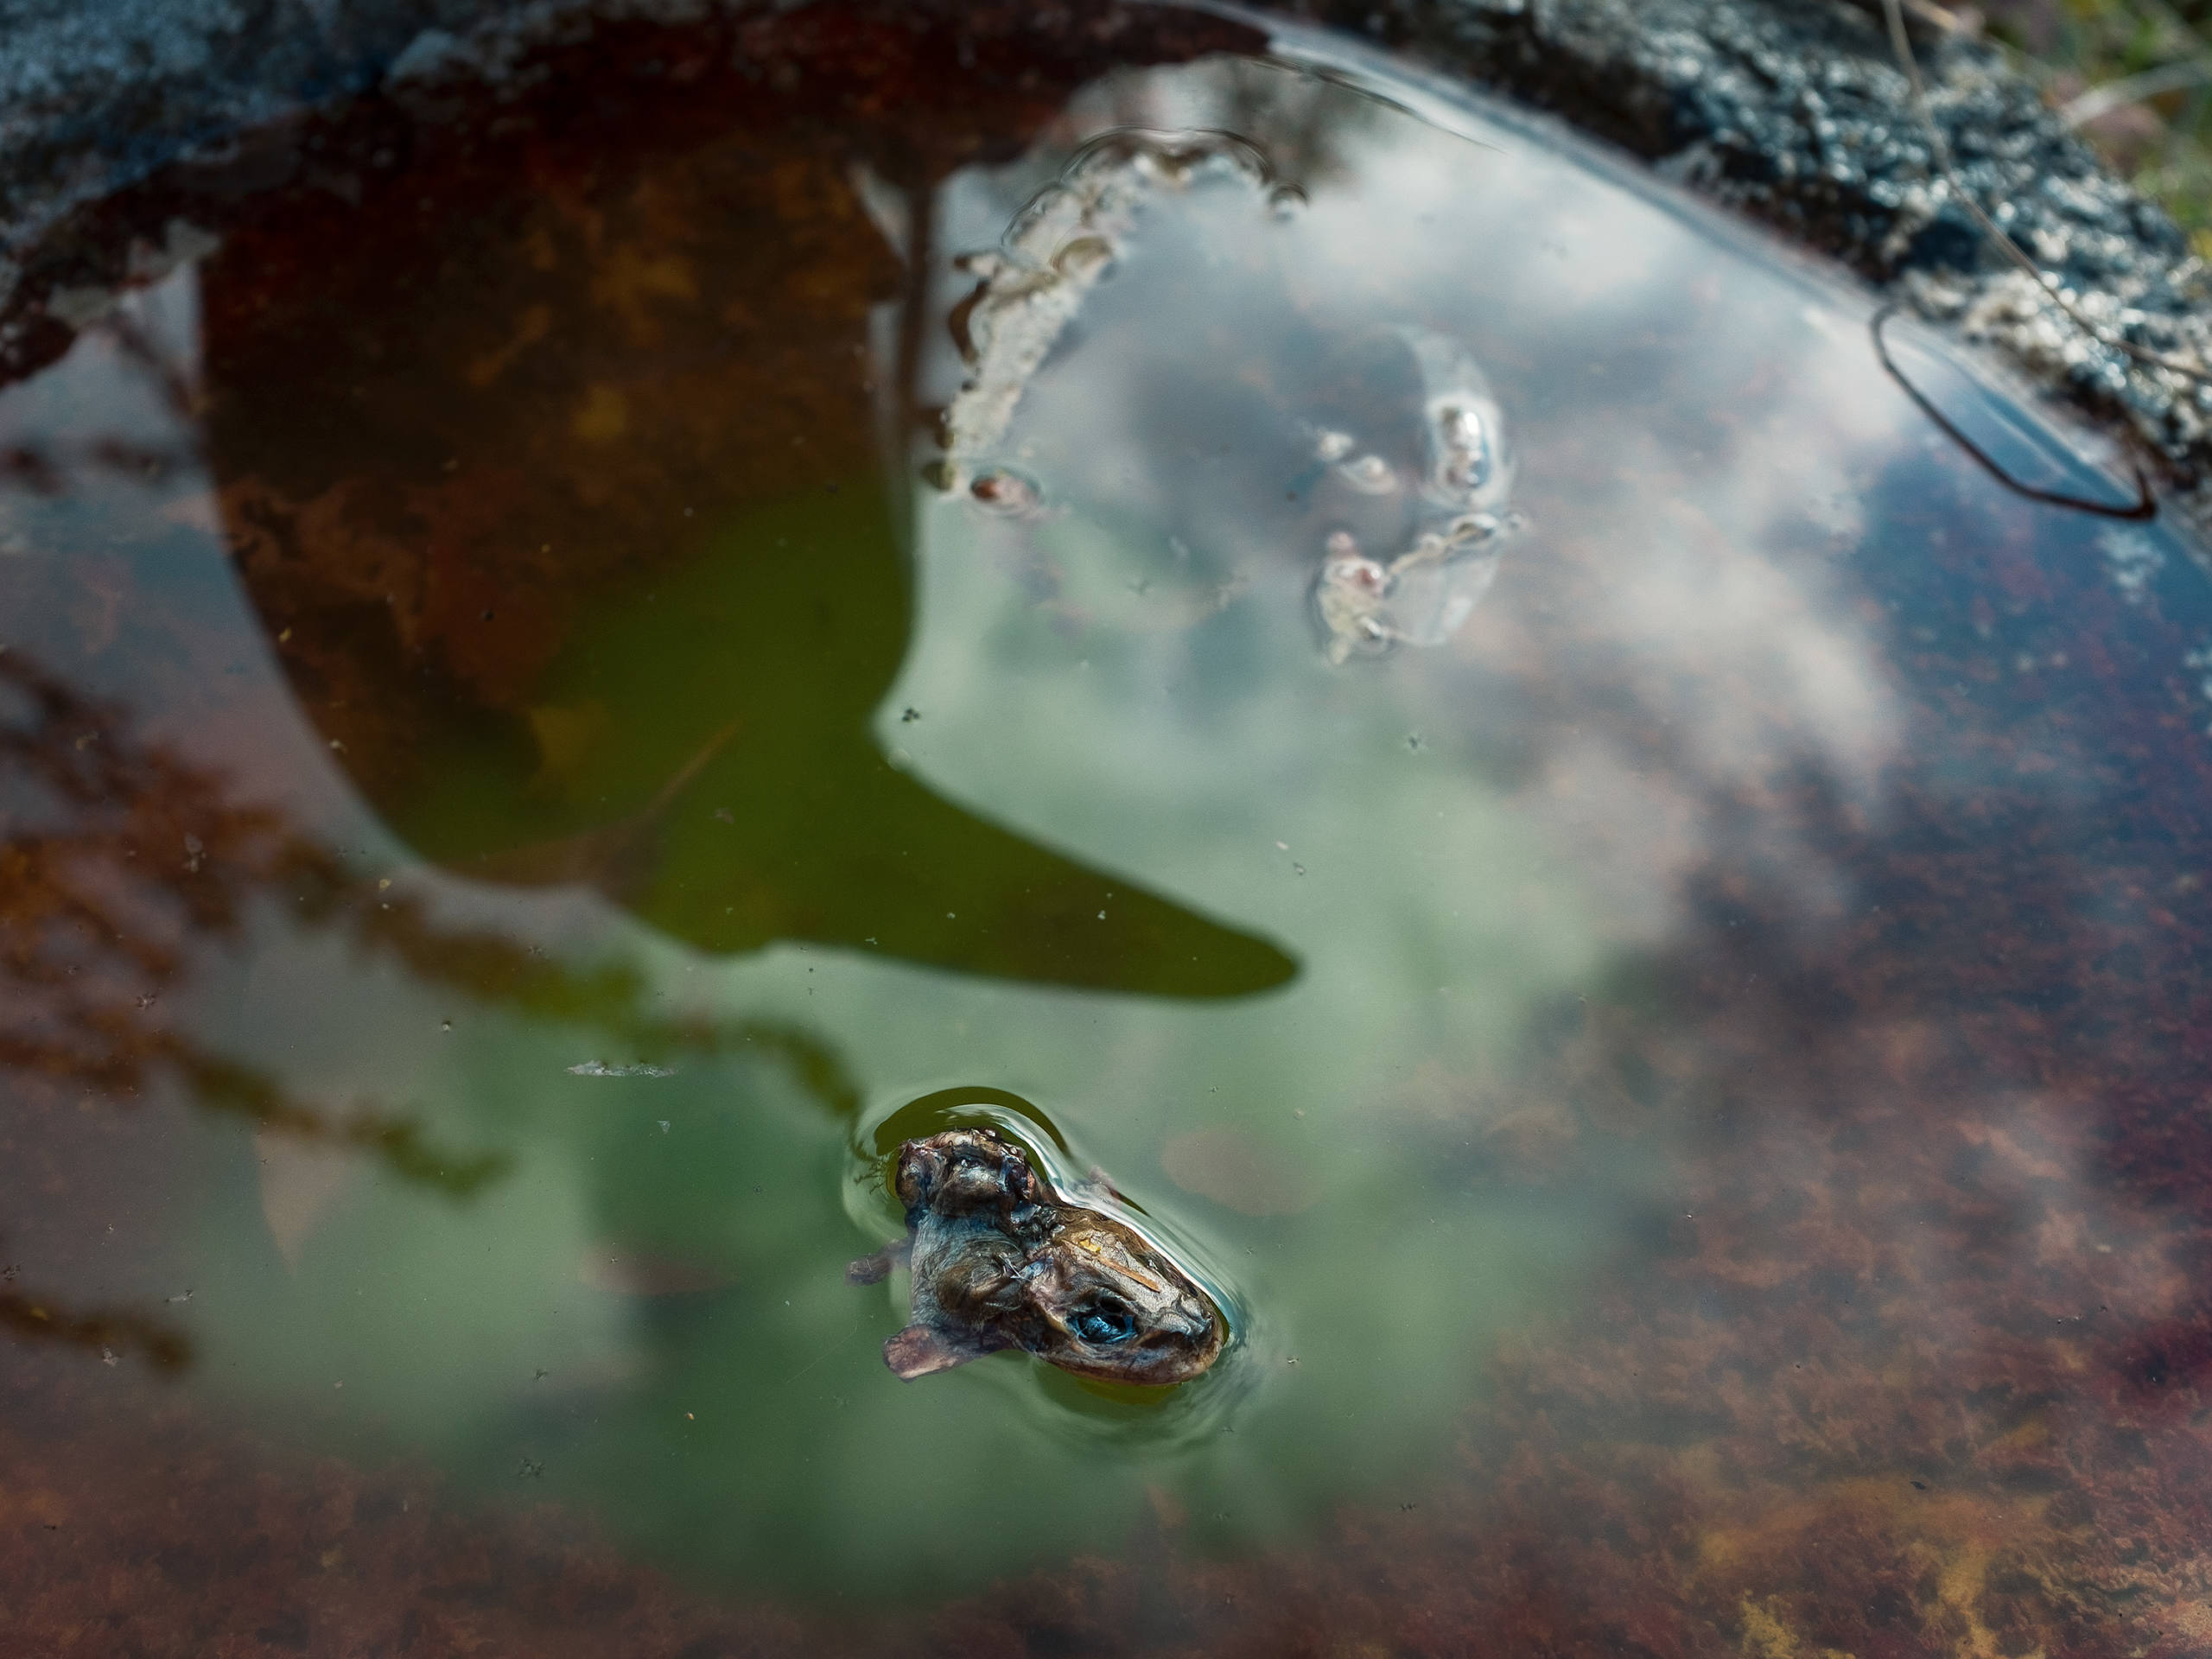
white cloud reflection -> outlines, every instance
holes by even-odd
[[[196,1305],[221,1383],[254,1400],[324,1401],[339,1358],[356,1402],[507,1477],[543,1355],[605,1408],[552,1477],[674,1548],[802,1558],[828,1581],[865,1558],[877,1580],[952,1588],[1018,1567],[1023,1552],[1109,1542],[1159,1483],[1218,1535],[1260,1538],[1322,1516],[1348,1492],[1420,1478],[1490,1344],[1571,1290],[1679,1171],[1658,1151],[1519,1199],[1478,1184],[1491,1146],[1568,1149],[1577,1131],[1558,1099],[1515,1071],[1534,1024],[1635,957],[1684,942],[1707,885],[1751,884],[1817,938],[1859,901],[1825,837],[1883,823],[1890,768],[1918,746],[1886,659],[1889,625],[1847,569],[1874,474],[1917,416],[1879,374],[1852,302],[1746,260],[1658,201],[1502,126],[1480,148],[1282,71],[1219,63],[1116,79],[1076,103],[1058,135],[1064,151],[1106,124],[1235,127],[1260,139],[1310,200],[1287,219],[1235,179],[1155,203],[1013,412],[1004,458],[1043,483],[1043,511],[1013,519],[947,498],[921,506],[917,638],[875,725],[893,761],[997,821],[1286,944],[1302,972],[1283,993],[1230,1004],[1176,1003],[956,978],[861,955],[783,947],[727,963],[698,959],[577,896],[524,899],[420,872],[442,906],[567,952],[608,944],[648,965],[671,1005],[818,1031],[884,1113],[928,1089],[977,1081],[1029,1095],[1128,1189],[1211,1250],[1255,1310],[1233,1437],[1084,1440],[1104,1421],[1015,1357],[908,1389],[887,1379],[875,1347],[895,1310],[836,1275],[863,1248],[837,1203],[845,1131],[770,1059],[683,1067],[675,1077],[579,1081],[572,1033],[489,1017],[443,1041],[439,992],[262,938],[251,999],[305,1085],[412,1084],[429,1124],[462,1145],[506,1135],[520,1147],[518,1180],[464,1216],[388,1184],[344,1194],[286,1250],[299,1273]],[[1314,430],[1354,422],[1378,454],[1407,440],[1362,342],[1412,327],[1460,341],[1495,387],[1521,460],[1515,499],[1531,518],[1481,608],[1446,646],[1330,668],[1307,598],[1328,530],[1389,512],[1311,477]],[[751,1299],[709,1340],[683,1349],[575,1268],[597,1240],[597,1171],[661,1155],[730,1184],[711,1239]],[[235,592],[207,632],[247,664],[233,718],[192,741],[298,794],[316,759]],[[1060,160],[1047,145],[1012,168],[955,178],[936,215],[950,250],[986,245]],[[261,1216],[211,1198],[210,1262],[265,1255]],[[922,1491],[885,1480],[891,1449],[953,1440],[973,1449]],[[403,855],[334,782],[315,799],[346,845]],[[1302,1202],[1292,1214],[1234,1202],[1236,1147]],[[746,1426],[679,1458],[675,1416],[726,1408]],[[949,402],[961,371],[941,335],[920,396]],[[1207,1184],[1175,1188],[1192,1135],[1210,1137]]]
[[[1531,784],[1488,799],[1546,846],[1572,845],[1611,944],[1656,944],[1679,918],[1681,885],[1724,855],[1784,870],[1808,916],[1834,916],[1848,903],[1841,879],[1792,820],[1783,784],[1809,773],[1867,823],[1881,818],[1883,769],[1907,741],[1879,637],[1827,560],[1855,531],[1858,460],[1896,435],[1902,405],[1833,298],[1717,256],[1707,232],[1506,130],[1486,149],[1400,118],[1329,123],[1314,82],[1252,66],[1215,66],[1111,85],[1091,118],[1195,127],[1258,119],[1262,148],[1304,156],[1310,208],[1286,224],[1234,185],[1153,202],[1129,251],[1015,413],[1008,456],[1046,481],[1046,523],[987,526],[963,508],[939,513],[925,539],[925,631],[903,699],[944,696],[922,666],[957,659],[977,683],[987,640],[938,641],[948,619],[977,613],[969,544],[1001,563],[1020,597],[1095,642],[1096,696],[1206,679],[1234,636],[1276,664],[1236,692],[1238,725],[1209,700],[1202,732],[1187,709],[1162,709],[1128,739],[1134,787],[1180,803],[1217,789],[1230,753],[1237,776],[1332,765],[1315,741],[1353,709],[1441,743],[1526,742],[1529,709],[1545,711]],[[1359,508],[1304,475],[1306,435],[1338,415],[1363,336],[1408,326],[1464,341],[1501,388],[1533,530],[1509,543],[1498,586],[1456,643],[1457,672],[1406,660],[1311,684],[1302,598],[1329,527]],[[955,789],[999,804],[1052,793],[1044,759],[953,758],[938,732],[929,762]],[[1009,178],[969,175],[947,191],[954,243],[981,239],[1035,182],[1033,162]],[[1037,824],[1076,841],[1096,817],[1073,808]],[[1202,645],[1177,631],[1224,608]],[[1129,716],[1098,711],[1096,743]],[[990,747],[1002,758],[1022,740],[1001,731]],[[1186,774],[1161,764],[1181,747]]]

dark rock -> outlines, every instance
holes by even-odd
[[[2175,491],[2192,497],[2212,474],[2212,391],[2193,377],[2135,359],[2090,337],[2008,262],[1960,205],[1909,99],[1874,0],[1300,0],[1275,9],[1397,48],[1439,70],[1549,111],[1651,163],[1659,172],[1824,252],[1969,335],[1992,341],[2013,364],[2137,442]],[[81,305],[74,287],[116,278],[116,256],[68,244],[72,210],[190,156],[218,191],[296,160],[239,139],[331,99],[374,87],[427,89],[447,79],[503,74],[538,45],[578,38],[608,22],[728,21],[764,7],[740,0],[0,0],[0,367],[22,368],[54,354]],[[2111,175],[1990,47],[1924,25],[1915,29],[1934,118],[1955,160],[1954,175],[2101,326],[2137,346],[2193,363],[2212,338],[2202,267],[2167,216]],[[1023,9],[931,1],[908,12],[943,11],[968,29],[1007,27]],[[179,251],[141,231],[140,276]]]

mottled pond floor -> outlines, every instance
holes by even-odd
[[[143,235],[141,288],[78,296],[74,346],[0,394],[0,1633],[10,1651],[105,1654],[2190,1654],[2212,1647],[2212,1141],[2204,1052],[2212,602],[2202,560],[2101,451],[1903,322],[1882,365],[1866,296],[1554,132],[1327,41],[1161,10],[1122,32],[963,38],[824,6],[721,33],[610,32],[501,91],[368,101],[113,204]],[[1236,1341],[1206,1377],[1170,1391],[1087,1385],[1011,1353],[907,1384],[882,1363],[907,1293],[842,1271],[900,1229],[881,1177],[899,1139],[958,1121],[1004,1126],[1064,1178],[1099,1168],[1229,1311]]]

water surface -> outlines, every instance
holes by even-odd
[[[810,14],[748,44],[780,70],[741,103],[663,38],[505,110],[330,130],[289,182],[227,211],[219,245],[92,321],[67,359],[0,394],[3,897],[11,1578],[39,1630],[103,1604],[149,1653],[249,1632],[267,1651],[575,1641],[593,1649],[1145,1651],[2189,1651],[2212,1627],[2202,1535],[2206,1145],[2198,1047],[2212,597],[2183,537],[2008,491],[1883,372],[1862,297],[1522,118],[1432,86],[1306,36],[1148,67],[1015,56]],[[1010,1123],[1069,1177],[1100,1167],[1222,1294],[1237,1341],[1213,1374],[1164,1395],[1090,1387],[1013,1353],[906,1385],[881,1364],[906,1286],[851,1287],[842,1268],[896,1233],[881,1162],[900,1135],[953,1121]],[[1903,348],[2028,482],[2126,501],[2096,454],[1908,339]],[[1393,575],[1383,611],[1329,608],[1339,540]],[[1471,409],[1496,463],[1440,483]]]

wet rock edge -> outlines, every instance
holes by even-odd
[[[1349,30],[1447,73],[1548,111],[1649,163],[1657,172],[1833,257],[1930,318],[1955,327],[2126,440],[2200,532],[2212,525],[2212,387],[2127,357],[2088,336],[1986,243],[1936,166],[1881,29],[1878,0],[1295,0],[1263,9]],[[434,100],[441,85],[512,77],[534,54],[620,24],[725,24],[780,7],[750,0],[0,0],[0,377],[11,378],[55,357],[115,283],[146,280],[198,250],[187,220],[118,230],[90,209],[130,187],[180,165],[216,195],[245,191],[289,165],[284,134],[315,110],[362,92]],[[2113,177],[1988,47],[1923,26],[1916,43],[1959,176],[2093,316],[2130,342],[2183,359],[2212,361],[2212,279],[2165,213]],[[900,10],[971,29],[1009,30],[1052,8],[919,0]]]

